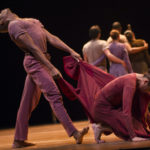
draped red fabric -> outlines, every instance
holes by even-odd
[[[63,93],[71,100],[73,100],[78,99],[81,103],[82,104],[87,115],[91,122],[91,123],[95,122],[94,118],[92,115],[92,110],[95,98],[97,93],[100,92],[103,87],[111,81],[115,79],[115,77],[103,71],[97,67],[91,65],[86,63],[82,60],[78,62],[70,56],[68,56],[63,58],[64,68],[65,71],[68,76],[73,79],[77,81],[77,87],[74,87],[61,77],[58,81],[58,84]],[[133,121],[134,132],[138,135],[142,137],[150,137],[150,132],[146,131],[147,124],[150,128],[150,120],[149,116],[145,114],[148,107],[148,105],[150,101],[150,94],[143,93],[137,90],[136,90],[133,101],[132,109]],[[120,137],[126,139],[128,139],[128,132],[122,132],[124,127],[118,125],[119,131],[120,131],[119,136]],[[112,117],[112,121],[113,123],[113,119]],[[111,121],[110,119],[110,123],[111,125]],[[122,97],[119,98],[122,99]]]
[[[75,88],[66,81],[63,79],[59,79],[58,83],[63,93],[71,100],[77,99],[80,101],[84,108],[91,122],[93,122],[93,119],[91,115],[92,108],[96,93],[102,88],[109,82],[115,78],[111,75],[106,73],[100,69],[94,66],[92,66],[82,61],[78,62],[70,56],[67,56],[63,58],[64,65],[64,69],[67,75],[71,78],[77,81],[77,87]]]

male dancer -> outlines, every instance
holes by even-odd
[[[9,9],[8,8],[1,11],[0,16],[0,33],[6,33],[8,32],[12,40],[20,49],[24,51],[25,55],[24,60],[24,67],[27,74],[20,106],[18,112],[16,122],[16,128],[13,146],[13,148],[17,148],[34,145],[34,144],[26,142],[27,138],[28,130],[28,121],[30,117],[32,112],[38,104],[41,93],[42,92],[50,104],[57,118],[61,122],[69,136],[73,136],[78,144],[82,143],[82,139],[84,135],[88,132],[88,127],[79,132],[73,125],[71,120],[66,111],[62,102],[62,97],[52,77],[58,77],[62,75],[51,63],[46,57],[47,53],[47,41],[55,47],[70,53],[72,57],[76,58],[81,59],[80,55],[73,50],[57,37],[48,32],[40,22],[41,21],[31,18],[20,18]]]
[[[83,45],[82,51],[84,59],[87,63],[91,64],[96,61],[100,56],[101,58],[101,54],[102,56],[104,52],[103,52],[106,48],[107,50],[107,44],[105,40],[100,39],[101,35],[101,29],[98,25],[94,25],[90,27],[89,32],[90,41],[89,41]],[[102,60],[101,63],[97,64],[97,68],[98,67],[107,72],[107,69],[106,58]]]

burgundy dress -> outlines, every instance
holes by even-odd
[[[96,67],[81,61],[78,64],[73,58],[68,56],[64,58],[64,69],[67,74],[73,79],[77,80],[78,84],[76,89],[69,84],[68,82],[63,79],[58,80],[59,85],[66,96],[73,100],[78,99],[82,104],[88,117],[92,123],[96,123],[100,122],[109,125],[113,130],[113,131],[117,136],[126,140],[133,138],[135,136],[146,137],[150,138],[150,132],[146,129],[148,124],[150,128],[149,116],[145,114],[148,107],[148,103],[150,102],[150,95],[139,91],[136,88],[136,74],[133,73],[116,78],[109,74]]]

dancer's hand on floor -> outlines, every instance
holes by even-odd
[[[136,137],[132,138],[132,141],[135,142],[143,141],[150,140],[148,138]]]

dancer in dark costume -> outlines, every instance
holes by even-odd
[[[80,55],[73,50],[57,37],[48,32],[40,22],[41,21],[31,18],[19,18],[16,14],[12,13],[10,9],[3,9],[0,14],[0,33],[6,33],[8,32],[12,40],[19,48],[25,52],[24,63],[24,67],[27,74],[20,106],[18,112],[16,122],[16,127],[13,148],[17,148],[29,146],[35,145],[34,144],[26,142],[28,133],[28,121],[30,117],[32,112],[38,104],[40,98],[41,92],[42,92],[47,100],[51,106],[55,114],[58,119],[62,124],[69,136],[73,136],[78,144],[82,143],[82,139],[84,135],[88,132],[88,127],[83,129],[82,131],[78,131],[74,126],[70,118],[65,109],[62,101],[62,97],[53,79],[54,78],[62,75],[51,63],[47,58],[47,41],[55,47],[70,53],[72,57],[80,59]]]
[[[78,62],[70,57],[64,57],[64,68],[67,74],[73,79],[77,80],[78,82],[77,88],[75,89],[67,82],[65,80],[61,79],[58,80],[59,85],[64,93],[72,100],[76,98],[79,99],[83,106],[88,117],[92,123],[101,123],[102,126],[111,128],[115,135],[125,140],[138,141],[147,140],[147,138],[150,138],[150,115],[148,109],[148,105],[150,102],[150,96],[149,92],[150,82],[150,76],[146,75],[133,73],[122,76],[117,78],[107,73],[96,67],[86,63],[82,61]],[[101,134],[99,133],[99,139]]]
[[[137,53],[129,54],[129,56],[133,70],[134,72],[139,73],[147,73],[150,67],[150,56],[148,50],[149,49],[142,51],[141,51]],[[134,32],[131,30],[131,26],[129,23],[128,28],[124,33],[124,34],[127,38],[128,42],[131,46],[132,47],[138,47],[145,46],[143,45],[147,42],[145,40],[141,39],[136,39]]]

